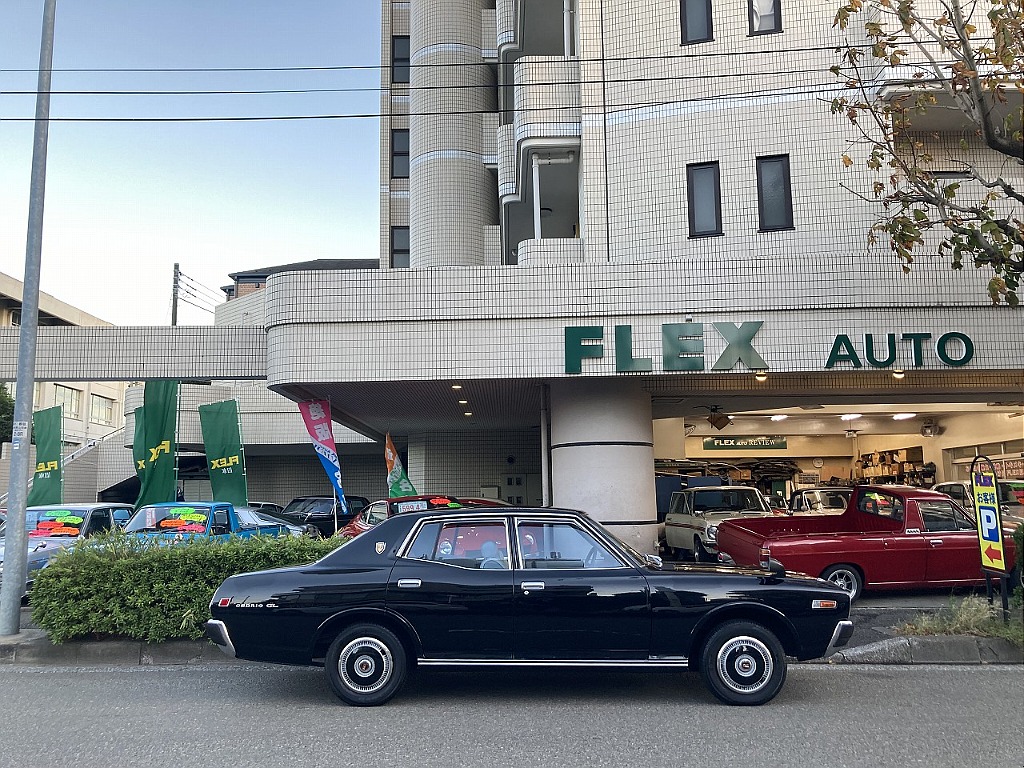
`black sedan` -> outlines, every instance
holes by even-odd
[[[691,564],[663,565],[657,557],[636,553],[583,513],[567,510],[508,508],[435,510],[392,517],[313,564],[237,575],[227,579],[214,594],[206,634],[229,655],[253,661],[325,666],[332,689],[346,703],[363,706],[384,704],[398,692],[413,666],[548,666],[699,669],[712,693],[728,704],[763,704],[777,695],[786,678],[787,656],[803,660],[827,656],[852,635],[849,593],[819,580],[772,571]]]

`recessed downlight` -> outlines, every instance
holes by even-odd
[[[898,421],[907,420],[913,418],[918,414],[914,413],[897,413],[892,416],[892,419]]]

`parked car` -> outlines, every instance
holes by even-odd
[[[856,599],[865,588],[883,590],[932,587],[977,586],[984,584],[978,535],[974,520],[944,493],[907,486],[858,486],[842,515],[794,515],[783,518],[730,520],[718,526],[718,543],[724,553],[741,566],[768,564],[774,559],[787,570],[819,576],[844,588]],[[1013,542],[1008,526],[1004,538],[1006,560],[1011,569],[1016,561]]]
[[[707,486],[688,488],[673,493],[665,522],[665,544],[678,560],[693,557],[699,562],[712,562],[717,560],[718,546],[716,537],[719,524],[728,518],[742,516],[764,516],[774,514],[763,495],[755,488],[747,486]]]
[[[207,502],[170,502],[147,505],[139,508],[125,527],[126,532],[149,538],[172,542],[199,537],[224,539],[233,535],[246,538],[260,535],[283,536],[291,535],[290,525],[261,522],[248,508],[236,509],[231,503],[211,501]]]
[[[315,525],[310,524],[298,525],[291,523],[278,512],[273,512],[269,511],[265,508],[250,508],[254,515],[266,524],[279,525],[283,525],[287,526],[293,535],[304,535],[316,538],[321,538],[320,532]]]
[[[792,514],[842,514],[846,509],[853,489],[848,487],[813,487],[795,490],[790,494],[789,509]]]
[[[282,505],[273,502],[259,501],[248,501],[247,506],[256,510],[273,514],[279,513],[284,510]]]
[[[316,527],[322,537],[330,537],[342,529],[370,503],[366,497],[345,494],[345,501],[349,512],[344,512],[333,496],[302,496],[292,499],[278,515],[292,524],[303,526],[308,524]]]
[[[699,669],[711,693],[728,704],[762,704],[777,695],[786,678],[787,656],[807,660],[827,656],[852,635],[849,593],[819,580],[756,569],[729,569],[691,564],[663,565],[660,558],[635,552],[581,512],[557,509],[497,507],[472,509],[441,509],[395,515],[313,564],[235,575],[224,581],[212,599],[206,634],[230,656],[253,661],[324,667],[333,692],[349,705],[382,705],[398,692],[411,669],[431,666],[504,667],[548,666]]]
[[[109,530],[114,527],[124,527],[134,512],[132,505],[112,503],[49,505],[27,507],[26,512],[26,531],[28,540],[27,579],[26,589],[30,589],[37,572],[46,567],[57,552],[72,546],[82,539]],[[0,540],[0,580],[2,576],[6,537]]]
[[[305,527],[297,526],[286,522],[282,519],[275,519],[257,508],[249,506],[234,506],[241,530],[255,529],[258,534],[278,536],[285,534],[298,537],[308,534]]]
[[[372,528],[391,516],[409,512],[448,508],[505,506],[504,502],[492,499],[458,497],[442,494],[427,494],[392,498],[373,502],[367,506],[340,531],[341,536],[354,537]]]
[[[1015,526],[1024,523],[1024,480],[1015,480],[997,479],[999,506],[1003,522]],[[970,482],[964,481],[950,481],[933,485],[932,490],[948,495],[973,516],[974,512],[974,500]]]

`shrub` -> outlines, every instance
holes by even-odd
[[[229,576],[238,573],[313,562],[338,547],[339,539],[321,540],[304,537],[260,537],[213,540],[197,538],[171,547],[116,531],[55,555],[49,566],[38,573],[29,597],[33,619],[55,643],[83,637],[120,637],[156,642],[177,638],[199,638],[205,621],[210,618],[209,604],[216,589]]]

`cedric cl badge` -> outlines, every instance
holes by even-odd
[[[375,549],[377,554],[383,554],[386,547],[386,542],[376,542]]]

